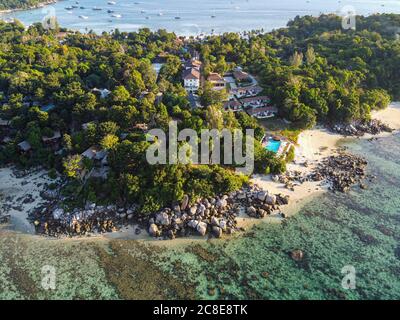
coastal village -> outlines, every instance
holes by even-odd
[[[62,206],[62,197],[57,190],[44,189],[39,195],[45,200],[29,212],[29,220],[34,226],[37,233],[52,236],[79,236],[117,231],[128,225],[135,225],[134,233],[139,236],[145,229],[150,236],[162,239],[171,239],[193,235],[207,236],[219,238],[223,236],[244,230],[237,221],[243,218],[261,219],[269,216],[281,220],[287,216],[280,208],[289,205],[290,197],[285,192],[293,192],[295,187],[311,181],[316,189],[329,185],[332,191],[347,192],[354,183],[364,187],[362,180],[367,177],[365,170],[366,163],[361,157],[349,156],[340,151],[339,158],[330,158],[303,173],[296,171],[270,177],[274,183],[282,185],[283,189],[277,192],[268,192],[255,185],[227,194],[221,194],[211,198],[191,199],[186,194],[181,202],[146,216],[136,216],[137,206],[100,205],[88,202],[84,208],[67,209]],[[237,65],[226,73],[205,72],[200,53],[190,46],[186,46],[185,41],[178,38],[176,41],[184,45],[179,53],[181,66],[181,83],[186,93],[191,110],[203,109],[200,94],[207,84],[211,86],[211,90],[217,92],[226,91],[226,99],[222,103],[222,107],[225,111],[244,112],[261,122],[279,117],[279,106],[273,105],[270,98],[266,96],[256,77]],[[97,145],[92,145],[79,155],[79,179],[84,186],[88,180],[94,179],[107,180],[110,171],[109,162],[109,151]],[[285,137],[265,130],[265,134],[260,141],[263,147],[277,157],[286,157],[289,151],[299,145]],[[61,155],[65,151],[62,142],[64,132],[54,130],[41,136],[41,143],[55,155]],[[18,132],[12,126],[10,120],[0,118],[0,140],[2,149],[18,137]],[[351,135],[368,132],[375,128],[374,133],[391,130],[378,121],[369,125],[350,128],[338,126],[333,130]],[[23,107],[34,108],[45,114],[50,114],[57,109],[57,105],[53,103],[42,104],[26,95],[23,99]],[[157,56],[151,64],[158,78],[165,62],[168,52]],[[34,149],[28,140],[18,141],[17,147],[21,155],[29,156]],[[95,87],[90,90],[101,100],[107,100],[113,92],[107,88],[99,88]],[[70,131],[89,131],[94,124],[87,122],[78,127],[74,123],[70,123]],[[132,129],[134,132],[147,133],[152,123],[136,123]],[[163,93],[157,93],[155,104],[160,104],[163,98]],[[1,222],[7,222],[10,217],[7,213],[2,213]],[[124,140],[130,133],[119,133],[118,139]],[[306,158],[302,163],[295,164],[304,167],[310,166]],[[139,96],[144,99],[149,93],[144,90]],[[3,104],[7,102],[7,97],[1,94]],[[90,161],[90,169],[82,164]],[[37,199],[26,202],[39,204]]]

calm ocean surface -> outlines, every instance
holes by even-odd
[[[0,15],[3,19],[16,18],[28,25],[42,20],[47,14],[56,15],[61,26],[82,31],[92,30],[98,33],[118,28],[122,31],[135,31],[140,28],[147,27],[153,30],[162,29],[175,32],[180,35],[197,35],[203,33],[252,30],[257,29],[263,29],[267,31],[285,26],[289,20],[298,15],[317,15],[321,13],[339,13],[345,6],[353,6],[357,14],[367,15],[378,12],[400,13],[400,0],[351,0],[347,1],[331,0],[282,0],[278,1],[264,0],[204,0],[195,2],[183,0],[117,0],[115,5],[108,4],[109,0],[65,0],[41,9],[31,10]],[[79,7],[83,6],[87,9],[76,8],[72,10],[66,10],[66,8],[74,5]],[[122,17],[112,17],[112,14],[106,12],[110,9]],[[92,7],[98,7],[104,9],[101,11],[94,11]],[[174,17],[180,17],[179,21]]]

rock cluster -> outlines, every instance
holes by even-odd
[[[95,204],[89,204],[83,209],[65,210],[54,201],[43,207],[37,209],[30,215],[30,219],[34,224],[38,233],[56,237],[64,235],[71,236],[82,236],[94,233],[102,233],[116,231],[123,225],[132,224],[138,224],[142,227],[147,229],[149,234],[154,237],[168,239],[173,239],[177,237],[183,237],[193,234],[203,236],[211,236],[219,238],[224,234],[231,234],[242,229],[238,227],[237,218],[244,210],[250,216],[256,218],[262,218],[279,209],[279,206],[288,204],[290,198],[280,195],[274,195],[264,191],[255,186],[251,186],[229,194],[210,198],[206,198],[190,201],[189,196],[185,195],[181,202],[150,215],[144,216],[139,214],[136,205],[129,208],[120,208],[114,205],[106,206],[99,206]]]
[[[362,136],[368,134],[376,135],[383,132],[393,132],[393,130],[387,125],[383,123],[379,120],[371,120],[367,121],[361,121],[355,122],[351,124],[338,124],[333,126],[332,130],[340,134],[348,136]]]
[[[345,192],[349,191],[350,187],[358,183],[362,189],[366,189],[368,187],[362,182],[366,176],[367,161],[361,157],[347,153],[343,150],[339,149],[337,154],[323,159],[309,174],[304,174],[299,171],[288,172],[282,175],[276,176],[274,177],[274,181],[285,184],[286,188],[293,191],[296,185],[300,185],[308,181],[320,182],[329,184],[329,190],[334,191]]]
[[[280,195],[272,195],[265,191],[261,190],[256,186],[253,187],[217,197],[208,199],[208,198],[199,199],[193,205],[189,205],[190,199],[185,195],[180,205],[176,205],[171,208],[167,208],[155,214],[149,221],[149,234],[154,237],[162,237],[172,239],[179,236],[185,236],[191,234],[197,234],[202,236],[209,235],[219,238],[224,234],[231,234],[241,229],[237,227],[237,220],[242,208],[246,208],[245,212],[251,217],[258,218],[262,218],[276,210],[279,210],[279,205],[285,205],[289,203],[289,197]]]
[[[85,209],[76,209],[69,211],[63,209],[54,204],[37,209],[30,215],[30,219],[34,224],[37,232],[43,234],[56,237],[63,235],[73,236],[86,235],[97,232],[100,233],[110,232],[118,230],[120,226],[133,220],[135,209],[134,207],[128,209],[118,208],[114,205],[106,206],[99,206],[92,204],[87,205]]]
[[[149,221],[148,231],[151,236],[156,237],[160,237],[172,239],[176,237],[181,237],[193,234],[204,236],[208,235],[219,238],[224,234],[231,234],[241,229],[237,227],[237,218],[240,214],[242,208],[250,216],[256,218],[262,218],[276,210],[279,210],[279,205],[285,205],[289,203],[289,198],[279,195],[272,195],[265,191],[260,190],[256,185],[239,191],[213,198],[205,198],[197,200],[193,205],[189,205],[190,201],[188,195],[184,196],[182,202],[170,208],[166,208],[152,216]]]
[[[345,153],[338,154],[340,155],[331,156],[323,160],[316,168],[315,172],[311,173],[310,178],[314,181],[319,181],[326,180],[330,185],[330,190],[334,191],[345,192],[349,191],[351,186],[358,184],[364,186],[362,182],[366,175],[367,161],[362,157]]]

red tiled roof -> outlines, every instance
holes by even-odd
[[[223,77],[222,77],[217,73],[210,73],[207,79],[209,81],[216,82],[220,81],[224,81]]]
[[[183,75],[183,79],[188,80],[192,79],[196,79],[199,80],[200,78],[200,72],[197,70],[192,68],[192,69],[185,70],[184,74]]]
[[[238,80],[245,80],[249,78],[249,74],[245,72],[241,71],[234,71],[233,73],[234,77]]]

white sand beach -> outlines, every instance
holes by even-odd
[[[334,154],[339,142],[342,141],[354,139],[353,137],[345,137],[328,131],[322,128],[317,128],[310,130],[306,130],[299,135],[298,144],[296,147],[296,153],[295,162],[287,166],[288,171],[299,171],[305,173],[310,172],[320,160],[328,156]],[[272,181],[271,175],[257,175],[251,180],[257,185],[273,194],[277,194],[281,193],[290,196],[291,202],[288,206],[284,208],[285,214],[289,216],[297,212],[298,208],[315,197],[327,191],[327,186],[321,186],[319,182],[308,182],[295,187],[295,191],[291,191],[285,188],[283,184]],[[389,107],[384,110],[376,111],[372,112],[372,118],[377,119],[385,123],[396,131],[400,130],[400,102],[393,102]],[[378,138],[387,136],[393,133],[383,133],[374,137]],[[369,139],[372,135],[366,135],[361,139]],[[305,161],[310,165],[306,168],[303,164]],[[274,220],[280,221],[280,218],[272,218]],[[244,224],[249,224],[245,220]],[[272,220],[269,216],[267,219]]]

